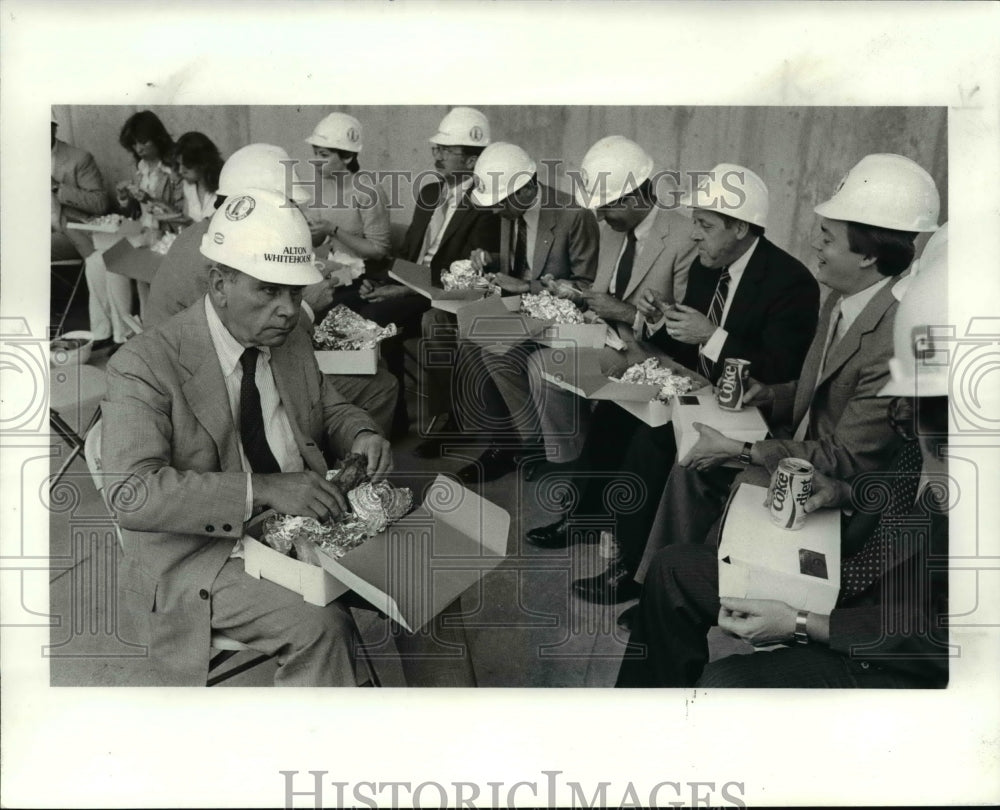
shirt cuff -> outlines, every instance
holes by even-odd
[[[728,335],[728,331],[718,326],[707,342],[699,348],[699,353],[703,355],[714,362],[718,361]]]
[[[249,521],[252,515],[253,505],[252,475],[248,472],[246,475],[246,492],[245,509],[243,522],[245,523]]]
[[[306,313],[308,317],[310,322],[315,322],[315,314],[311,307],[306,303],[303,299],[300,303],[302,308]]]

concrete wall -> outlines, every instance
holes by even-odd
[[[576,168],[591,143],[608,134],[621,134],[640,142],[655,158],[658,169],[707,170],[720,161],[746,165],[763,177],[771,192],[770,238],[812,266],[809,243],[815,228],[814,206],[829,195],[845,172],[866,153],[897,152],[916,160],[934,176],[942,196],[942,222],[947,219],[947,116],[945,107],[693,107],[482,106],[492,125],[493,139],[519,143],[537,159],[562,160],[564,168]],[[321,117],[337,109],[356,115],[365,127],[365,147],[360,161],[365,169],[423,171],[433,166],[427,142],[448,106],[365,106],[343,107],[260,106],[152,106],[175,138],[189,130],[200,130],[214,140],[225,156],[249,142],[269,142],[283,146],[294,157],[305,159],[312,155],[303,140]],[[118,131],[126,118],[141,107],[123,106],[55,107],[60,137],[93,153],[110,187],[133,174],[130,157],[117,143]],[[403,194],[400,208],[392,212],[393,222],[408,222],[412,211],[412,194]],[[567,188],[563,174],[552,181]]]

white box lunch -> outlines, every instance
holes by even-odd
[[[337,559],[317,549],[322,568],[288,558],[255,539],[262,529],[262,521],[254,521],[244,539],[246,573],[257,578],[263,577],[303,595],[304,601],[323,606],[350,589],[407,629],[416,632],[467,589],[504,560],[510,520],[507,511],[473,493],[450,478],[438,475],[428,488],[422,505],[380,534]]]
[[[699,432],[693,426],[696,421],[714,428],[730,438],[745,442],[755,442],[764,439],[768,433],[768,426],[758,408],[746,407],[739,411],[731,411],[720,408],[714,395],[709,391],[701,393],[684,395],[673,398],[673,424],[677,448],[677,459],[681,460],[685,458],[699,438]],[[729,466],[743,467],[737,461]]]
[[[839,510],[821,510],[807,515],[803,527],[798,530],[783,529],[771,522],[769,509],[763,506],[766,491],[764,487],[741,483],[732,494],[723,521],[718,553],[719,596],[781,600],[796,609],[829,614],[836,604],[840,587],[840,530],[841,516]]]
[[[486,291],[473,289],[444,290],[440,282],[440,273],[427,267],[396,258],[388,275],[431,301],[432,306],[454,314],[466,304],[483,298]]]
[[[601,349],[581,348],[576,350],[565,349],[561,354],[561,359],[551,355],[546,357],[543,375],[545,379],[584,398],[595,400],[610,400],[650,426],[659,427],[671,421],[673,404],[656,400],[660,388],[656,385],[616,382],[601,370]],[[695,380],[696,389],[704,390],[704,378],[667,360],[661,360],[662,364],[672,367],[675,372]]]
[[[368,375],[376,373],[380,350],[377,346],[355,350],[314,350],[318,366],[324,374],[349,374]]]
[[[457,314],[460,338],[489,346],[498,351],[502,351],[528,339],[544,345],[566,349],[601,348],[605,345],[608,333],[607,324],[596,320],[592,313],[585,313],[586,322],[581,324],[557,324],[551,321],[536,319],[519,312],[521,303],[521,295],[491,296],[462,307]]]

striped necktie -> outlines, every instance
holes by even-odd
[[[716,287],[707,315],[708,319],[717,327],[721,324],[725,304],[729,289],[731,278],[728,267],[724,267],[720,275]],[[703,354],[699,353],[699,369],[702,375],[714,382],[712,371],[713,362]]]

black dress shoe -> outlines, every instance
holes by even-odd
[[[461,468],[457,473],[458,478],[464,483],[469,484],[492,481],[502,477],[517,469],[517,457],[513,451],[507,448],[489,447],[478,460]]]
[[[532,529],[526,533],[526,538],[531,545],[542,548],[565,548],[569,543],[569,514],[567,513],[554,523]]]
[[[523,479],[528,482],[531,482],[539,479],[545,475],[563,473],[569,476],[574,470],[575,466],[573,461],[562,463],[557,463],[543,459],[529,462],[523,465]]]
[[[617,560],[613,560],[606,571],[599,575],[574,581],[573,586],[574,592],[583,599],[598,604],[615,604],[638,598],[641,588],[639,584],[634,581],[632,573]]]
[[[631,606],[622,612],[618,617],[616,621],[618,627],[629,632],[633,629],[634,623],[638,615],[638,604]]]

